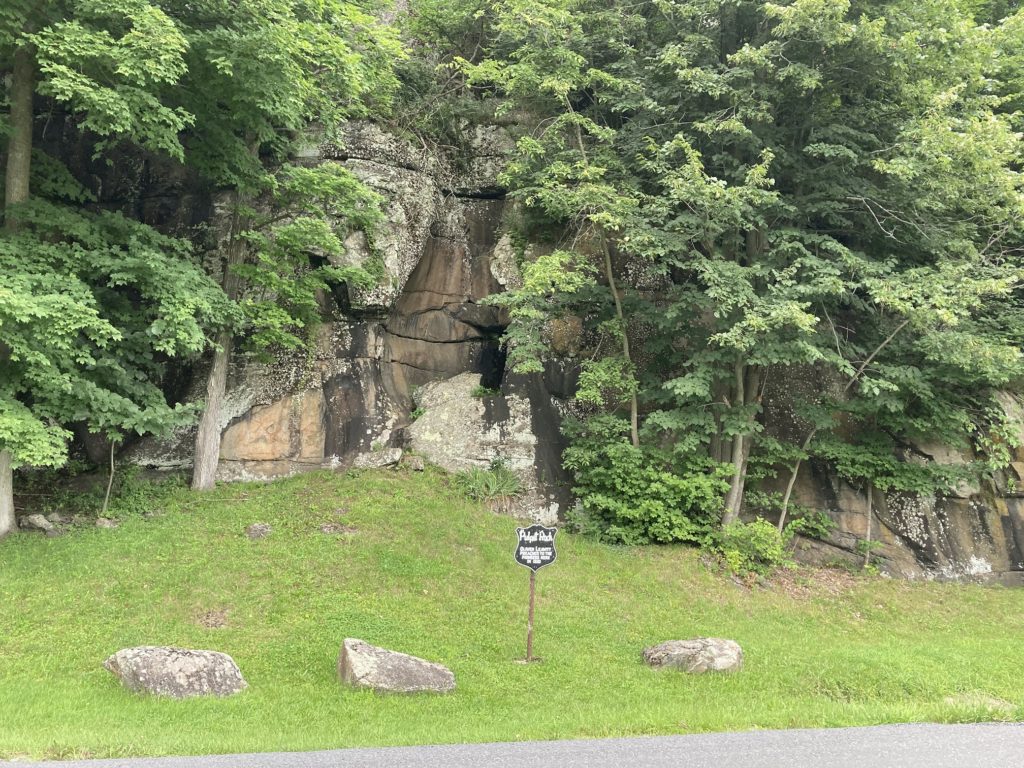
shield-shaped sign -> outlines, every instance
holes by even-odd
[[[533,525],[527,528],[517,528],[518,543],[515,553],[516,562],[535,571],[544,566],[554,562],[556,555],[554,541],[557,528],[553,527],[549,528],[541,525]]]

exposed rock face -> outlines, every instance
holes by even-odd
[[[359,688],[369,688],[379,692],[403,693],[424,692],[446,693],[455,689],[455,678],[452,672],[442,665],[404,654],[374,646],[357,639],[345,639],[339,653],[338,668],[339,679],[344,683]]]
[[[120,650],[104,661],[104,667],[118,677],[126,688],[136,692],[142,692],[179,699],[206,695],[227,696],[244,690],[247,686],[238,667],[230,656],[221,652],[165,647],[145,646]]]
[[[451,473],[476,467],[487,468],[499,460],[519,476],[526,492],[513,501],[512,511],[522,517],[529,517],[546,524],[555,523],[560,506],[566,500],[558,495],[558,485],[551,481],[563,477],[558,461],[549,461],[545,447],[549,448],[552,456],[560,455],[560,438],[557,418],[544,426],[538,418],[526,388],[543,386],[538,379],[523,380],[524,387],[509,386],[508,394],[480,395],[480,376],[473,374],[461,374],[446,380],[427,384],[416,391],[415,402],[422,415],[406,429],[410,448]]]
[[[692,674],[701,674],[707,672],[731,672],[739,670],[742,666],[743,656],[741,648],[735,641],[715,638],[696,638],[688,640],[670,640],[644,650],[643,654],[645,662],[652,667],[677,669]]]
[[[993,480],[965,482],[945,494],[882,493],[876,489],[868,500],[866,487],[853,487],[821,462],[812,461],[803,465],[793,492],[794,504],[825,512],[837,525],[826,541],[800,539],[795,552],[800,561],[821,565],[844,564],[858,568],[865,561],[857,546],[867,540],[878,543],[870,556],[883,572],[896,577],[993,582],[1024,586],[1024,488],[1015,476],[1017,466],[1024,470],[1024,450],[1018,449],[1017,462]],[[821,387],[819,380],[804,381],[797,374],[766,394],[767,428],[772,435],[795,441],[808,429],[791,418],[782,388]],[[948,465],[967,465],[976,457],[946,446],[920,444],[907,449],[906,461],[934,461]],[[1005,394],[999,398],[1009,418],[1024,425],[1024,408],[1015,398]],[[768,490],[780,491],[787,478],[784,473]]]
[[[349,125],[344,146],[310,144],[300,159],[305,163],[343,163],[385,198],[387,221],[371,251],[364,235],[351,235],[339,263],[369,265],[370,260],[380,259],[384,277],[375,288],[362,291],[339,285],[333,297],[324,297],[325,322],[312,349],[263,364],[235,355],[221,417],[224,428],[218,474],[221,480],[268,479],[314,469],[374,464],[378,450],[403,447],[404,428],[412,422],[413,394],[421,386],[467,373],[488,389],[503,385],[505,356],[498,341],[507,321],[500,309],[482,304],[482,299],[515,283],[518,273],[510,241],[498,237],[506,203],[495,177],[512,143],[502,129],[481,127],[472,137],[472,155],[457,173],[451,158],[419,149],[369,123],[356,122]],[[189,466],[195,430],[187,429],[166,440],[144,440],[127,458],[141,464],[167,469]],[[203,371],[196,371],[190,398],[202,398]],[[214,201],[214,227],[222,215]]]
[[[501,310],[483,303],[487,296],[522,285],[515,251],[505,225],[513,213],[496,178],[513,145],[503,128],[482,126],[474,129],[468,152],[458,160],[424,149],[367,122],[352,122],[339,146],[311,138],[298,160],[307,164],[340,163],[383,196],[387,222],[371,246],[364,234],[352,233],[337,264],[370,267],[383,278],[367,291],[340,285],[321,299],[325,321],[310,348],[263,363],[235,354],[222,412],[223,440],[218,473],[221,480],[264,480],[322,468],[346,468],[380,459],[376,450],[409,447],[447,469],[464,469],[502,459],[519,474],[528,490],[515,512],[547,523],[567,508],[569,483],[561,467],[562,438],[558,428],[574,394],[584,332],[581,318],[566,317],[548,324],[545,337],[561,363],[549,363],[543,376],[520,377],[506,372],[500,340],[507,319]],[[930,497],[874,493],[870,538],[882,544],[872,555],[884,572],[901,577],[988,580],[1024,584],[1024,454],[1020,453],[1009,476],[985,483],[965,483],[949,495]],[[196,192],[181,172],[141,156],[127,156],[116,172],[95,166],[76,144],[64,150],[81,156],[72,164],[103,189],[103,205],[128,211],[179,235],[208,222],[211,271],[216,274],[216,240],[231,212],[229,199]],[[812,462],[802,467],[793,502],[830,514],[838,526],[827,542],[802,540],[797,555],[810,562],[862,564],[857,545],[868,536],[865,493]],[[785,380],[773,379],[764,404],[768,434],[800,444],[808,429],[786,405],[786,390],[819,391],[823,385],[815,371],[789,371]],[[186,428],[167,440],[147,439],[128,451],[125,459],[156,468],[178,469],[190,466],[195,431]],[[917,446],[908,459],[929,458],[948,463],[964,463],[973,457],[934,446]],[[174,389],[192,400],[202,399],[205,371],[196,370],[190,387],[184,380]],[[470,398],[465,395],[478,385],[501,391],[496,397]],[[1003,406],[1024,418],[1024,408],[1008,397]],[[764,490],[782,490],[786,477]],[[410,418],[414,408],[425,409],[419,420]]]

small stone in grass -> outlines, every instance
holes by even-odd
[[[256,540],[265,538],[272,532],[272,528],[269,524],[263,523],[253,523],[246,528],[246,534],[249,539]]]

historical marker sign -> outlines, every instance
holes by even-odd
[[[533,525],[527,528],[517,528],[518,544],[515,553],[516,562],[535,571],[555,560],[556,556],[554,541],[557,528],[553,527],[549,528],[541,525]]]
[[[533,635],[536,570],[553,562],[556,557],[554,541],[557,528],[549,528],[538,524],[525,528],[517,527],[518,543],[515,552],[516,562],[530,569],[530,584],[528,618],[526,662],[534,661],[533,652]]]

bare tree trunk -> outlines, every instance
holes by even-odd
[[[0,539],[16,529],[15,512],[13,498],[13,478],[12,455],[9,450],[0,450]]]
[[[209,490],[214,488],[221,444],[221,411],[226,390],[229,365],[233,342],[232,330],[223,330],[218,335],[211,368],[207,380],[205,406],[199,424],[195,443],[192,482],[192,490]],[[246,255],[246,245],[240,235],[248,225],[242,218],[238,210],[241,200],[236,198],[236,207],[231,226],[231,239],[228,244],[222,284],[228,297],[234,299],[238,292],[238,280],[231,269],[236,265],[243,263]]]
[[[732,443],[731,460],[735,470],[730,483],[730,487],[724,503],[722,525],[726,526],[737,521],[743,506],[748,461],[753,443],[753,428],[750,433],[734,435]],[[737,358],[734,365],[734,404],[745,407],[758,401],[761,395],[758,385],[759,373],[755,366],[746,366],[741,358]]]
[[[730,487],[725,501],[722,519],[722,525],[727,526],[738,520],[742,507],[745,488],[747,459],[749,455],[750,445],[750,438],[745,435],[737,435],[733,437],[732,450],[732,462],[736,470],[730,482]]]
[[[219,459],[221,436],[221,426],[220,415],[226,390],[228,366],[233,339],[231,331],[224,331],[219,334],[211,368],[207,380],[205,406],[199,423],[195,445],[192,485],[192,490],[208,490],[214,487]]]
[[[105,496],[101,512],[101,516],[106,516],[108,510],[109,504],[115,472],[115,453],[116,441],[111,439],[109,457],[109,473]]]
[[[23,46],[15,51],[13,74],[9,93],[10,103],[10,136],[7,147],[7,162],[5,176],[5,229],[12,233],[17,227],[16,217],[12,213],[12,207],[27,200],[30,194],[30,177],[33,134],[34,55],[31,49]],[[11,449],[0,447],[0,538],[14,530],[16,525],[13,495],[13,457]]]
[[[867,499],[865,548],[864,569],[870,565],[871,547],[873,504],[873,484],[868,480],[867,491]]]
[[[29,198],[33,127],[34,57],[32,50],[28,47],[22,46],[15,51],[13,74],[9,93],[10,99],[10,134],[5,179],[5,226],[9,232],[17,226],[10,212],[11,206],[24,202]]]

